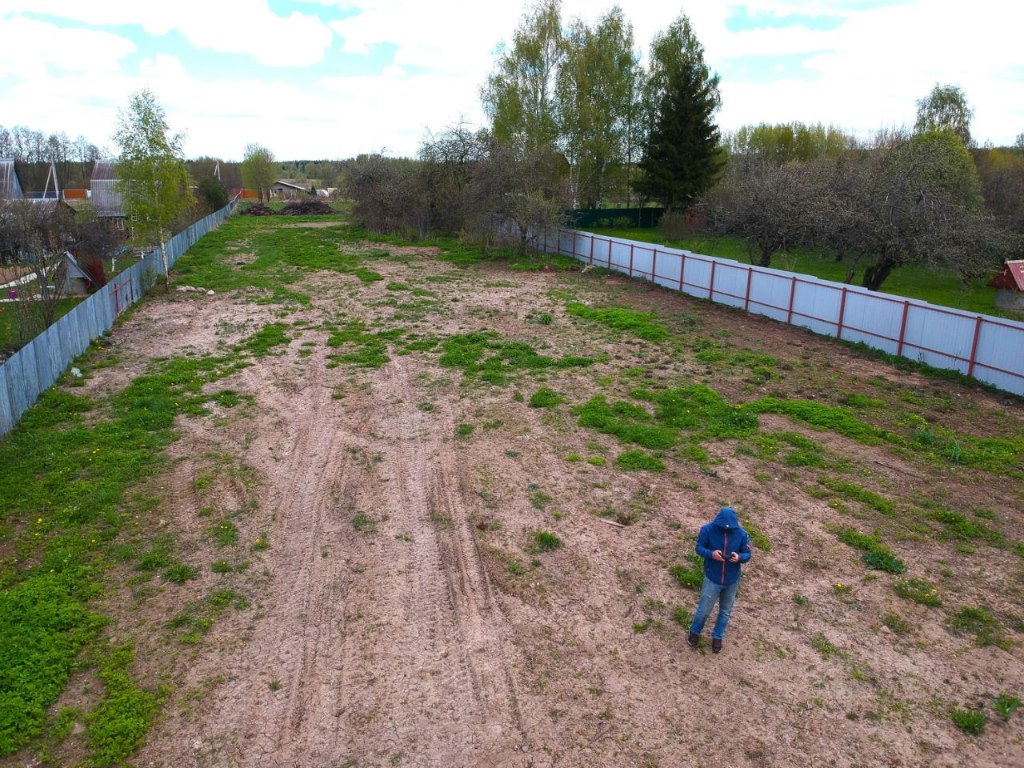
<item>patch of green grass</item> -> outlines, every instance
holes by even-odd
[[[779,365],[779,361],[773,356],[748,350],[741,350],[733,348],[705,339],[700,339],[695,346],[696,350],[695,357],[697,361],[713,365],[719,371],[729,371],[739,369],[750,371],[749,382],[759,386],[775,378],[774,369]]]
[[[251,546],[252,551],[257,552],[266,550],[270,548],[270,542],[268,532],[262,532],[253,543]]]
[[[375,533],[377,528],[375,520],[370,516],[360,512],[355,515],[352,520],[353,528],[357,531],[363,533]]]
[[[955,633],[965,633],[974,635],[976,643],[979,647],[994,646],[1006,649],[1012,646],[1012,642],[1003,635],[998,618],[985,606],[965,606],[951,619],[950,626]]]
[[[748,533],[753,547],[761,552],[767,553],[771,552],[772,548],[771,542],[765,533],[748,517],[743,517],[741,521],[743,529]]]
[[[102,659],[95,628],[102,620],[88,609],[89,601],[101,593],[106,572],[116,563],[134,564],[143,573],[163,572],[170,582],[187,581],[199,575],[197,570],[173,559],[173,539],[160,537],[152,527],[162,516],[161,499],[131,491],[169,465],[163,450],[176,439],[175,425],[179,416],[204,417],[212,400],[230,405],[230,398],[208,386],[252,363],[252,359],[288,342],[282,324],[264,327],[224,355],[158,359],[120,391],[95,402],[56,389],[49,389],[0,443],[0,524],[4,550],[15,555],[0,560],[0,632],[19,631],[14,641],[0,643],[0,739],[17,735],[0,746],[0,755],[40,737],[49,726],[37,714],[51,707],[80,653]],[[117,752],[119,723],[105,723],[117,713],[117,694],[111,690],[112,701],[91,715],[86,729],[97,736],[92,741],[104,754]],[[44,632],[50,640],[33,639],[36,632]],[[110,677],[111,685],[121,685],[121,678]],[[130,690],[125,702],[136,700]],[[27,602],[24,594],[37,594]]]
[[[893,586],[899,596],[929,607],[939,607],[942,602],[936,587],[924,578],[913,577],[915,578],[900,579],[896,580]]]
[[[464,438],[470,436],[473,432],[475,428],[473,424],[462,423],[457,426],[456,431],[456,436],[460,438]]]
[[[913,627],[908,620],[898,613],[891,611],[887,611],[883,616],[882,623],[895,634],[900,635],[904,635],[910,633]]]
[[[442,342],[442,354],[439,361],[442,366],[461,369],[467,378],[475,377],[494,385],[504,385],[514,373],[522,371],[537,372],[553,368],[557,369],[589,366],[596,362],[595,358],[576,356],[553,358],[540,354],[525,342],[502,341],[497,333],[489,331],[479,331],[450,337]]]
[[[138,688],[130,675],[136,656],[131,643],[111,649],[100,665],[98,674],[105,688],[99,702],[87,716],[84,740],[90,751],[86,764],[92,768],[103,768],[122,765],[142,744],[145,735],[159,708],[163,695]]]
[[[826,463],[823,448],[813,441],[795,432],[782,431],[784,432],[768,432],[755,435],[753,441],[756,456],[765,461],[780,462],[793,467],[823,467]]]
[[[828,477],[822,477],[817,481],[823,486],[849,500],[855,500],[887,516],[892,516],[896,514],[896,507],[889,499],[855,484],[850,482]]]
[[[678,626],[688,628],[692,622],[692,616],[691,612],[687,607],[680,605],[674,608],[671,615],[672,621],[678,625]]]
[[[814,634],[810,641],[813,648],[827,658],[831,656],[846,656],[843,652],[826,638],[821,632]]]
[[[668,329],[657,321],[654,313],[646,313],[623,308],[614,308],[596,309],[577,302],[568,303],[566,308],[569,315],[596,322],[618,331],[626,331],[637,337],[650,341],[659,341],[665,339],[668,335]]]
[[[208,531],[211,537],[219,547],[230,546],[237,544],[239,536],[238,530],[234,523],[228,518],[224,518],[209,528]]]
[[[744,408],[753,413],[775,413],[784,415],[818,429],[834,432],[843,435],[863,444],[872,445],[879,445],[897,440],[897,436],[890,432],[870,425],[862,421],[849,409],[808,400],[787,400],[774,397],[766,397],[748,403]]]
[[[654,424],[652,416],[643,408],[626,402],[609,404],[603,395],[597,395],[588,402],[573,408],[573,413],[578,416],[580,425],[614,436],[625,442],[635,443],[645,448],[658,449],[665,449],[673,446],[678,438],[678,429]]]
[[[703,584],[704,578],[704,564],[703,559],[695,553],[690,553],[685,556],[683,564],[676,565],[669,568],[669,572],[676,580],[679,585],[684,588],[689,589],[699,590]]]
[[[1001,692],[996,699],[993,700],[992,706],[1003,720],[1006,722],[1021,705],[1021,699],[1017,696]]]
[[[834,529],[835,534],[839,540],[854,548],[863,551],[862,559],[870,569],[883,571],[894,574],[900,574],[906,571],[906,565],[894,555],[882,542],[876,534],[863,534],[850,527],[841,526]]]
[[[739,405],[731,405],[717,392],[704,385],[695,385],[690,387],[668,389],[662,392],[654,393],[641,390],[633,393],[634,397],[652,402],[655,407],[655,420],[664,426],[687,431],[699,439],[726,439],[747,437],[756,433],[760,427],[756,414]]]
[[[162,576],[165,581],[177,584],[182,584],[188,581],[199,578],[199,569],[184,563],[177,563],[164,570]]]
[[[1003,541],[1002,535],[980,522],[972,520],[957,512],[949,510],[935,510],[928,513],[928,517],[944,525],[946,533],[951,537],[966,540],[982,540],[994,543]]]
[[[379,368],[386,364],[390,359],[387,353],[388,342],[396,340],[402,331],[392,331],[371,333],[363,321],[357,320],[339,324],[329,324],[325,326],[329,333],[327,346],[343,350],[332,354],[327,358],[334,363],[345,363],[365,368]]]
[[[272,350],[276,347],[288,344],[291,339],[284,330],[288,327],[282,323],[273,323],[265,326],[248,338],[239,346],[239,350],[245,350],[257,358],[262,358],[272,354]]]
[[[532,543],[530,551],[537,553],[552,551],[561,548],[564,544],[560,537],[556,534],[548,531],[538,530],[533,533],[531,539]]]
[[[664,462],[659,458],[638,450],[631,450],[619,454],[615,461],[615,465],[621,469],[628,471],[638,471],[663,472],[666,468]]]
[[[964,709],[954,707],[949,710],[950,717],[954,724],[962,731],[970,735],[980,735],[984,730],[987,721],[987,717],[984,712],[976,710]]]
[[[530,398],[528,405],[532,408],[549,408],[564,402],[564,398],[548,387],[540,387]]]
[[[147,572],[151,572],[159,570],[168,566],[172,563],[172,544],[170,540],[163,538],[155,541],[151,544],[150,548],[141,555],[136,566],[136,570]]]
[[[72,574],[52,574],[41,571],[0,593],[0,755],[11,754],[41,732],[45,723],[47,709],[61,692],[76,662],[79,651],[97,635],[104,622],[99,615],[89,612],[76,594],[76,580]]]
[[[550,502],[553,501],[553,497],[546,493],[538,485],[531,483],[528,487],[528,492],[530,501],[533,508],[543,511]]]
[[[846,393],[841,398],[842,404],[848,407],[856,409],[864,409],[883,408],[887,405],[885,400],[868,396],[861,393]]]
[[[242,399],[237,393],[231,390],[224,390],[215,394],[212,399],[219,405],[226,408],[232,408],[238,405]]]
[[[601,456],[591,456],[586,459],[587,463],[597,467],[602,467],[606,465],[607,461],[605,457]]]

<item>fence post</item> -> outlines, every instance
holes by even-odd
[[[612,240],[610,237],[608,240],[608,268],[610,271],[612,264]]]
[[[795,297],[796,281],[796,277],[791,277],[791,290],[787,318],[787,324],[792,324],[793,309]]]
[[[715,275],[716,271],[717,261],[712,260],[712,266],[710,278],[709,295],[708,300],[713,302],[714,287]]]
[[[973,378],[975,366],[977,350],[983,321],[982,317],[978,316],[976,320],[976,325],[972,345],[968,370],[967,375]]]
[[[749,311],[750,296],[752,279],[753,270],[752,267],[748,269],[748,277],[746,289],[746,294],[744,306],[744,311]]]
[[[686,253],[681,251],[680,255],[681,261],[680,267],[679,286],[679,290],[681,293],[684,292],[684,278],[686,258]]]
[[[634,244],[630,243],[630,256],[628,273],[631,278],[633,275],[634,251]]]
[[[838,321],[836,338],[840,340],[842,339],[842,334],[847,294],[847,288],[843,286],[841,294],[841,302]]]
[[[590,243],[589,256],[588,260],[591,265],[593,264],[593,258],[595,237],[592,233],[590,239]]]
[[[657,274],[656,275],[657,252],[657,248],[653,248],[651,281],[656,284],[656,280]]]
[[[898,341],[897,355],[902,357],[903,353],[904,342],[910,303],[909,301],[903,301],[904,306],[903,310],[900,331]]]

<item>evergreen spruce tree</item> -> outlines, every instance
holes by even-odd
[[[723,166],[725,158],[720,142],[720,133],[713,116],[720,104],[717,75],[712,75],[703,60],[703,50],[684,17],[670,32],[655,43],[674,38],[679,41],[680,50],[676,51],[673,60],[661,62],[665,76],[663,90],[640,164],[642,174],[634,183],[634,187],[641,196],[661,202],[670,210],[686,206],[711,186]]]

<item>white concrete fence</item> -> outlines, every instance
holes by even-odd
[[[583,262],[650,281],[660,286],[764,316],[850,342],[856,342],[938,368],[953,369],[1013,394],[1024,395],[1024,323],[943,307],[798,274],[708,256],[648,243],[561,229],[545,238],[543,250],[573,257]]]

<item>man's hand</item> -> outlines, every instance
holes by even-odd
[[[718,561],[724,562],[725,560],[724,553],[720,550],[714,550],[711,556],[713,560]]]
[[[735,563],[739,562],[739,554],[736,552],[732,552],[726,562]]]

